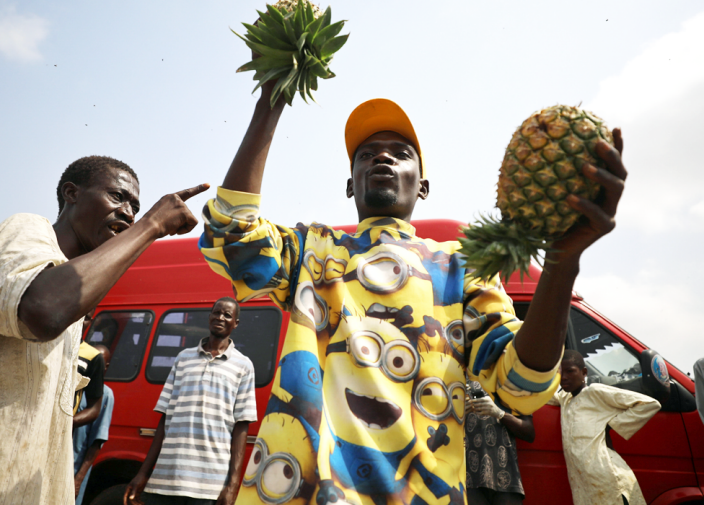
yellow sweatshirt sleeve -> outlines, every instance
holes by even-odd
[[[216,198],[209,200],[203,210],[204,231],[199,243],[200,251],[214,272],[231,280],[236,299],[242,302],[259,296],[267,295],[282,309],[289,310],[291,303],[290,287],[295,285],[299,267],[301,246],[305,238],[305,230],[302,226],[292,229],[276,225],[259,216],[260,195],[229,190],[219,187]]]

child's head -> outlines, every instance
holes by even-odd
[[[582,388],[586,385],[587,369],[583,357],[578,351],[568,349],[565,350],[561,364],[561,386],[563,390],[574,395],[580,392]]]

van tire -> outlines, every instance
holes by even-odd
[[[108,488],[103,491],[92,501],[90,505],[123,505],[123,497],[127,488],[127,484],[120,484]]]

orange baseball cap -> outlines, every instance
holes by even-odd
[[[352,169],[353,156],[358,146],[373,134],[384,131],[396,132],[412,142],[419,156],[421,164],[421,178],[425,178],[426,171],[420,144],[410,119],[399,105],[389,99],[372,99],[361,104],[351,113],[346,124],[345,131],[346,146]]]

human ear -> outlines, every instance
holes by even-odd
[[[428,197],[429,193],[429,181],[426,179],[421,179],[419,182],[420,184],[418,196],[423,200],[424,200]]]
[[[353,179],[349,178],[347,182],[346,193],[347,198],[351,198],[354,196],[353,185]]]
[[[66,203],[76,204],[77,198],[78,186],[72,182],[65,182],[61,188],[62,195]]]

